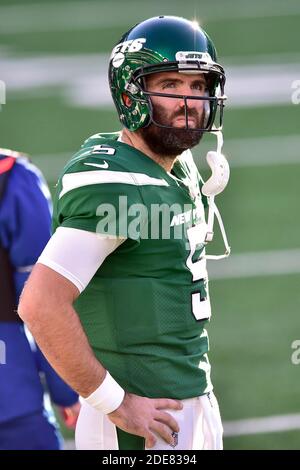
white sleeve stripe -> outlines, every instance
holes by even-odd
[[[62,190],[60,193],[59,198],[60,198],[71,190],[81,187],[89,185],[99,184],[120,183],[138,186],[150,185],[159,186],[169,186],[168,182],[163,179],[150,177],[150,176],[140,173],[99,170],[94,171],[89,171],[65,174],[62,179]]]
[[[77,277],[57,263],[53,261],[45,256],[41,256],[38,260],[37,263],[43,264],[44,265],[52,269],[66,278],[76,286],[80,293],[84,290],[85,287]]]

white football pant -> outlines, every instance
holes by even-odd
[[[223,449],[222,440],[223,431],[218,403],[214,394],[211,392],[202,396],[183,400],[183,410],[164,410],[175,418],[179,424],[180,430],[178,434],[177,445],[173,447],[157,436],[157,443],[149,450],[219,450]],[[75,436],[76,446],[77,450],[119,450],[116,427],[104,414],[83,402],[77,423]]]

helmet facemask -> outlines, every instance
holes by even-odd
[[[155,117],[155,107],[151,99],[153,97],[164,97],[172,100],[176,99],[180,99],[184,101],[184,107],[185,125],[182,129],[198,132],[211,132],[214,125],[214,130],[221,130],[223,121],[223,110],[226,97],[224,93],[224,87],[225,79],[224,75],[218,72],[210,72],[204,71],[200,68],[195,72],[195,68],[185,67],[178,68],[179,63],[171,64],[169,62],[167,67],[155,66],[146,66],[136,70],[132,75],[132,77],[126,88],[127,94],[133,102],[147,107],[148,115],[148,120],[140,127],[145,127],[151,123],[159,127],[173,129],[177,127],[160,122]],[[152,91],[148,91],[146,85],[147,79],[151,74],[163,72],[174,71],[185,74],[204,74],[207,84],[207,91],[201,96],[164,93]],[[204,116],[200,126],[193,127],[188,125],[188,120],[191,114],[191,108],[189,105],[196,101],[204,101]]]
[[[194,131],[210,132],[213,127],[219,130],[222,128],[224,102],[226,98],[224,93],[225,73],[222,67],[213,61],[209,53],[176,52],[176,61],[170,61],[157,52],[146,48],[144,43],[136,42],[141,46],[140,50],[129,50],[122,53],[113,51],[110,64],[109,79],[112,95],[122,124],[131,131],[147,126],[152,122],[159,127],[167,127],[154,121],[153,108],[151,101],[151,96],[161,96],[176,99],[185,99],[186,128]],[[189,96],[150,92],[146,88],[146,80],[148,76],[157,73],[170,71],[187,74],[203,74],[207,77],[208,87],[208,96]],[[206,118],[201,128],[189,128],[187,119],[188,113],[187,100],[205,100],[206,112]],[[129,106],[124,104],[123,94],[127,95],[132,102]],[[197,58],[187,58],[191,55]],[[218,111],[219,117],[215,119]]]

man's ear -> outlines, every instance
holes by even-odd
[[[123,92],[122,97],[123,101],[126,107],[130,107],[132,103],[132,100],[124,93]]]

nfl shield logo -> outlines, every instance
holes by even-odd
[[[170,445],[174,448],[178,445],[178,433],[174,432],[172,432],[172,436],[174,440],[174,443]]]

